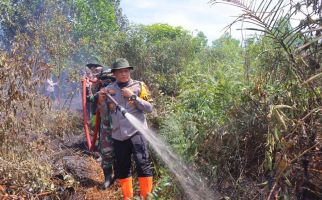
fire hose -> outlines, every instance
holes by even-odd
[[[96,119],[93,138],[91,141],[90,131],[88,125],[87,113],[86,104],[86,85],[87,79],[82,79],[82,100],[83,116],[84,128],[87,142],[87,146],[90,151],[92,151],[94,147],[97,140],[99,128],[100,128],[100,113],[97,109],[96,114]]]

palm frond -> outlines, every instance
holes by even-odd
[[[317,37],[306,43],[297,49],[297,51],[300,51],[306,48],[316,42],[317,42],[322,39],[322,35],[318,36],[320,37]]]
[[[230,27],[238,22],[248,23],[249,24],[254,25],[258,28],[250,27],[252,28],[243,28],[243,30],[247,30],[258,31],[263,33],[267,36],[274,39],[287,53],[292,61],[295,62],[295,60],[291,51],[291,46],[293,46],[298,34],[301,30],[298,28],[288,30],[288,25],[292,16],[296,14],[296,10],[290,8],[293,8],[292,1],[276,0],[278,1],[268,0],[257,1],[255,0],[211,0],[210,2],[214,4],[217,3],[222,3],[232,5],[242,9],[242,13],[229,25],[226,27]]]

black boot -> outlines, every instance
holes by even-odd
[[[110,187],[113,183],[115,179],[114,178],[113,174],[112,167],[107,167],[109,168],[103,168],[103,169],[105,180],[103,184],[103,189],[106,189]]]

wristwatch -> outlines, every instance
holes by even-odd
[[[130,100],[136,100],[137,99],[137,95],[133,94],[130,98]]]

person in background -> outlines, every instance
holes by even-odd
[[[114,180],[113,170],[114,156],[112,140],[111,135],[111,118],[110,113],[106,106],[99,106],[98,98],[97,93],[100,89],[112,83],[116,79],[112,75],[110,70],[103,71],[103,67],[98,64],[87,64],[87,66],[90,70],[90,77],[89,75],[91,87],[88,88],[89,100],[91,104],[90,110],[92,115],[91,122],[91,126],[95,128],[96,120],[96,116],[97,108],[100,112],[100,123],[99,138],[98,149],[100,153],[101,160],[101,164],[104,175],[104,182],[102,186],[103,189],[109,188],[113,184]]]
[[[97,100],[97,98],[95,98],[94,94],[99,91],[99,82],[96,76],[98,74],[102,72],[103,71],[103,67],[99,64],[96,64],[90,63],[86,65],[89,70],[88,73],[87,77],[89,78],[88,81],[88,85],[86,93],[88,102],[89,102],[87,105],[87,112],[89,116],[90,120],[91,129],[94,129],[95,125],[96,118]]]
[[[152,100],[147,89],[146,85],[142,82],[131,79],[130,72],[133,67],[129,65],[128,61],[123,58],[119,58],[112,64],[112,72],[116,80],[115,82],[102,89],[99,93],[99,102],[106,101],[111,113],[112,123],[112,135],[115,157],[115,174],[120,183],[124,199],[131,199],[133,195],[131,164],[131,157],[133,156],[136,166],[136,167],[140,189],[140,194],[143,199],[146,199],[147,195],[152,192],[153,178],[152,167],[149,158],[147,141],[141,133],[135,129],[122,113],[116,109],[116,105],[103,94],[109,93],[118,103],[118,104],[126,109],[128,113],[132,114],[146,126],[147,124],[145,113],[149,113],[152,112],[153,107],[151,103]]]

